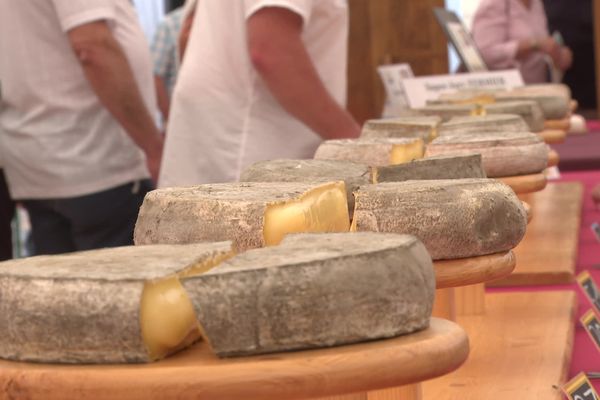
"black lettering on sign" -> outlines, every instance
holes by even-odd
[[[596,284],[591,276],[588,271],[584,271],[576,277],[578,283],[592,304],[593,304],[597,311],[600,311],[600,292]]]
[[[598,350],[600,351],[600,322],[594,310],[591,309],[581,317],[580,321],[588,333],[590,337],[595,344]]]
[[[600,400],[598,396],[593,387],[584,373],[580,373],[575,377],[563,387],[563,390],[567,396],[571,400]]]

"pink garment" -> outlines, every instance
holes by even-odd
[[[523,59],[516,59],[516,55],[519,41],[524,40],[542,39],[549,36],[546,16],[542,0],[531,0],[531,7],[527,8],[521,0],[482,0],[473,19],[472,35],[487,65],[491,70],[515,68],[519,68],[525,83],[539,83],[548,81],[548,67],[543,54],[539,51],[533,52]]]

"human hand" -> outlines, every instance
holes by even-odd
[[[560,61],[557,65],[557,66],[560,70],[565,71],[571,67],[573,60],[573,54],[570,48],[564,46],[560,48]]]
[[[555,65],[559,65],[560,60],[561,56],[561,46],[556,42],[554,38],[549,36],[541,40],[539,43],[540,50],[544,53],[550,56],[555,64]]]

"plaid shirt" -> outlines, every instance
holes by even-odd
[[[177,42],[183,19],[183,6],[167,14],[159,26],[158,26],[151,45],[151,50],[153,58],[154,68],[154,74],[163,78],[170,96],[174,87],[177,74],[178,61],[177,58]]]

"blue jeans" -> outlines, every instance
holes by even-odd
[[[55,254],[108,247],[124,246],[133,244],[133,233],[139,209],[146,193],[154,188],[151,180],[140,180],[103,191],[83,196],[69,198],[25,200],[21,202],[28,211],[32,227],[32,236],[35,255]]]

